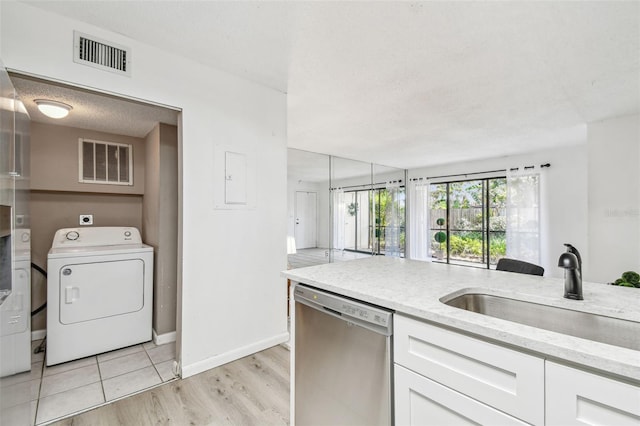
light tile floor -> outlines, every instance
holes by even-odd
[[[37,425],[46,424],[79,412],[102,405],[123,397],[174,379],[175,343],[158,346],[151,342],[145,343],[49,367],[44,364],[45,353],[32,354],[32,366],[31,371],[0,379],[0,425]],[[33,341],[31,349],[35,349],[41,341]]]

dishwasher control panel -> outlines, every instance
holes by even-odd
[[[365,320],[369,320],[386,326],[388,322],[388,316],[371,310],[370,307],[361,308],[350,303],[342,303],[342,312],[352,316],[360,318]]]
[[[368,324],[371,326],[387,329],[389,334],[391,334],[392,322],[392,311],[385,309],[343,296],[303,285],[297,284],[294,291],[294,299],[298,302],[308,305],[332,315],[342,317],[345,319],[361,325]]]

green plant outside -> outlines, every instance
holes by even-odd
[[[490,248],[485,247],[484,253],[490,253],[490,263],[495,264],[498,260],[506,255],[506,218],[505,214],[506,200],[506,178],[487,179],[489,198],[485,197],[483,180],[450,182],[448,192],[446,184],[433,184],[430,188],[430,199],[431,217],[440,218],[448,214],[450,223],[449,236],[449,255],[451,259],[482,263],[486,263],[483,253],[483,247],[488,236],[490,243]],[[438,232],[437,225],[441,225],[436,221],[431,224],[431,232]],[[433,250],[442,249],[442,247],[432,243]],[[447,209],[447,192],[449,196],[449,205]],[[489,215],[488,220],[484,216],[486,211]]]
[[[405,191],[403,187],[400,187],[396,201],[391,193],[388,189],[372,190],[369,191],[369,204],[374,206],[374,223],[373,234],[374,238],[378,240],[381,251],[385,252],[387,248],[386,230],[392,228],[398,232],[398,242],[400,251],[404,253],[406,235],[405,228]],[[358,213],[359,207],[357,203],[352,203],[347,206],[348,212],[352,216]]]
[[[434,236],[435,241],[442,244],[442,243],[446,242],[447,237],[445,232],[439,231]]]
[[[480,233],[469,233],[465,236],[453,235],[450,236],[450,253],[451,257],[470,259],[482,261],[482,249],[483,243],[481,235],[477,235]],[[491,250],[492,262],[497,262],[498,259],[506,255],[506,239],[502,236],[494,236],[491,240]]]

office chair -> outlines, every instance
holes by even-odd
[[[544,268],[540,266],[530,263],[523,261],[513,259],[505,258],[500,258],[497,264],[496,270],[518,273],[534,275],[542,276],[544,272]]]

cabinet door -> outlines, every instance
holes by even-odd
[[[437,425],[441,426],[450,425],[476,425],[480,424],[491,425],[526,425],[526,423],[430,380],[396,364],[395,369],[395,422],[396,426],[413,425]]]
[[[399,315],[394,315],[394,358],[395,362],[435,381],[488,405],[532,424],[539,425],[544,424],[544,360],[433,325]]]
[[[546,366],[546,424],[550,426],[559,425],[565,426],[572,425],[597,425],[636,426],[640,425],[640,387],[621,382],[611,379],[547,361]]]

